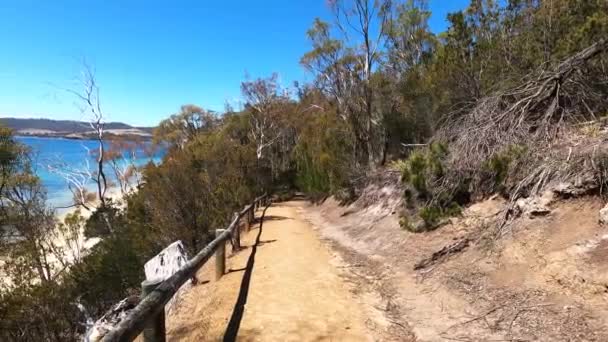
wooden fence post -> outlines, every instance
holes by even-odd
[[[143,331],[143,342],[166,342],[165,315],[165,311],[163,306],[163,308],[156,317],[152,317],[148,322],[145,327]],[[158,279],[154,280],[144,280],[141,284],[142,293],[141,296],[142,300],[144,298],[158,286],[162,281]]]
[[[246,232],[248,232],[250,231],[251,223],[249,211],[249,209],[245,214],[243,218],[244,218],[245,224],[245,228]],[[247,208],[247,206],[244,207]]]
[[[216,281],[218,280],[224,275],[225,271],[225,242],[221,242],[217,248],[216,253],[215,251],[216,267]],[[216,229],[216,238],[220,236],[225,230],[226,229]]]
[[[240,238],[240,227],[238,219],[239,213],[235,212],[233,216],[233,220],[237,218],[236,224],[233,229],[234,229],[234,239],[233,252],[237,251],[241,249]]]

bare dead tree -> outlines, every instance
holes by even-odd
[[[100,89],[96,81],[94,70],[84,61],[80,80],[82,88],[80,91],[69,89],[66,90],[75,96],[82,104],[80,108],[82,113],[89,115],[89,123],[92,130],[98,143],[97,151],[94,153],[96,158],[96,172],[93,180],[96,182],[98,198],[103,207],[106,203],[106,193],[108,184],[104,169],[105,148],[104,143],[104,113],[102,109],[100,97]]]
[[[66,181],[68,188],[72,195],[73,205],[71,206],[80,206],[87,210],[91,210],[89,206],[94,199],[94,194],[88,191],[87,186],[91,180],[95,180],[95,176],[91,170],[88,158],[85,158],[85,164],[81,167],[76,167],[71,164],[66,162],[59,158],[45,162],[48,171],[57,175]]]

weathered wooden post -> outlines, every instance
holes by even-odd
[[[240,241],[240,227],[238,219],[239,212],[235,212],[233,216],[233,220],[237,220],[235,222],[235,226],[233,227],[234,233],[234,239],[233,252],[236,251],[240,250],[241,246]]]
[[[223,242],[219,244],[215,253],[216,265],[216,280],[218,280],[224,275],[225,271],[225,242]],[[216,229],[216,238],[220,236],[225,230],[226,229]]]
[[[247,210],[243,218],[245,223],[245,228],[246,232],[248,232],[250,231],[251,223],[249,210]],[[244,209],[248,208],[247,207],[246,205]]]
[[[166,342],[165,316],[165,312],[164,307],[158,314],[157,316],[150,318],[143,331],[143,342]],[[142,300],[144,298],[158,286],[163,280],[155,279],[157,280],[144,280],[141,284],[142,293],[141,296]]]

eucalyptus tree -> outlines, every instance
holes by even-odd
[[[312,44],[312,50],[302,57],[301,64],[316,76],[316,82],[322,90],[336,101],[340,116],[352,126],[357,154],[357,162],[365,164],[370,168],[375,168],[381,148],[377,143],[377,134],[382,131],[381,113],[377,110],[374,101],[376,94],[372,79],[382,60],[382,48],[386,35],[385,29],[389,16],[391,4],[388,0],[381,1],[355,0],[333,0],[329,2],[334,18],[334,27],[317,18],[308,32],[308,36]]]
[[[168,118],[160,122],[154,133],[154,141],[159,142],[166,143],[175,148],[182,149],[188,142],[193,140],[199,134],[211,130],[218,125],[220,121],[215,112],[207,110],[196,105],[190,104],[181,106],[180,111],[172,115]]]
[[[259,78],[252,80],[248,80],[241,83],[241,92],[245,101],[245,108],[250,118],[250,122],[251,136],[256,146],[256,156],[259,161],[265,156],[266,151],[280,139],[283,134],[281,130],[281,116],[284,112],[286,106],[291,102],[289,91],[280,86],[277,73],[273,73],[269,78]]]

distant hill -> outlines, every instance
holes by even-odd
[[[39,118],[0,118],[0,124],[12,129],[18,135],[61,137],[80,139],[86,138],[93,133],[88,122],[68,120],[55,120]],[[124,136],[137,136],[147,138],[151,137],[154,127],[138,127],[119,122],[109,122],[105,124],[105,130],[109,135]]]

